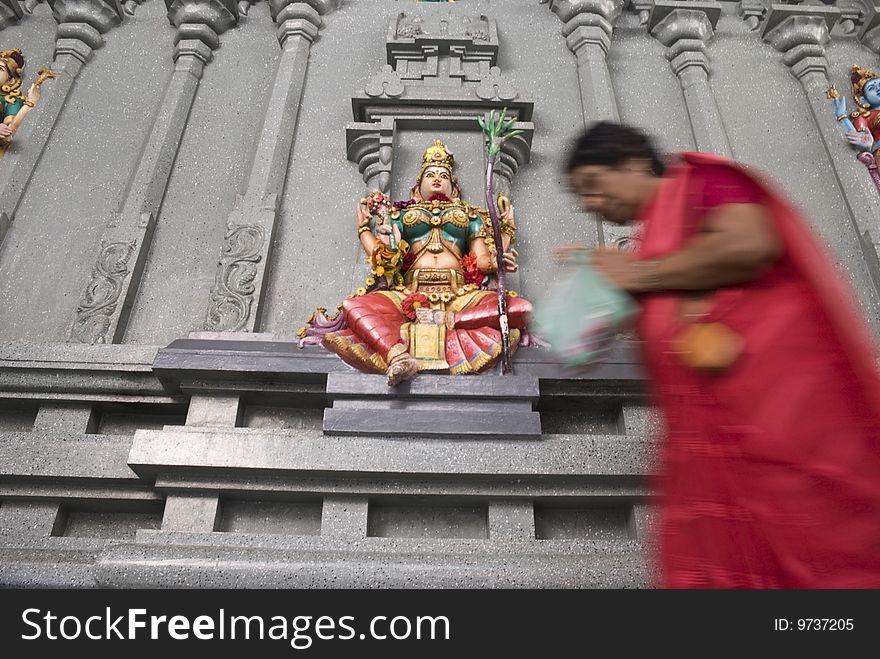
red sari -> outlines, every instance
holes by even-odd
[[[660,586],[678,588],[880,588],[880,384],[867,329],[850,302],[851,297],[829,260],[791,206],[742,168],[724,159],[703,154],[683,154],[683,163],[671,169],[650,206],[641,212],[645,232],[640,258],[654,258],[680,249],[697,233],[709,209],[725,203],[761,203],[771,212],[776,230],[784,245],[784,256],[753,281],[714,292],[707,321],[722,322],[745,338],[745,349],[737,362],[722,374],[707,374],[687,367],[670,348],[671,340],[685,327],[680,314],[680,295],[667,293],[644,296],[640,330],[655,399],[663,413],[667,433],[660,456]]]

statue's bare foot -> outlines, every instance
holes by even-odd
[[[386,371],[387,380],[386,381],[389,387],[394,386],[402,382],[413,378],[418,373],[418,362],[407,352],[403,352],[392,359]]]

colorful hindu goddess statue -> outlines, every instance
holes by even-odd
[[[45,68],[40,69],[36,80],[30,87],[26,96],[22,94],[22,72],[25,65],[25,60],[20,49],[14,48],[0,51],[0,158],[5,152],[6,148],[25,116],[36,104],[40,100],[41,94],[40,87],[45,80],[57,77],[56,73]]]
[[[478,373],[494,365],[502,353],[497,291],[489,289],[489,276],[496,271],[496,249],[487,210],[462,201],[460,187],[454,172],[454,156],[439,139],[424,152],[418,177],[407,200],[392,204],[386,195],[376,192],[361,200],[356,212],[358,237],[372,269],[365,285],[345,300],[336,316],[328,316],[320,308],[300,331],[301,345],[320,343],[340,356],[346,363],[366,373],[384,373],[390,387],[423,371],[456,374]],[[516,252],[512,247],[516,231],[513,207],[501,196],[502,260],[507,271],[516,271]],[[508,316],[512,348],[518,344],[532,308],[529,302],[509,291]]]
[[[24,65],[24,59],[20,50],[16,48],[0,52],[0,88],[4,94],[0,98],[0,109],[4,122],[7,117],[11,117],[18,113],[26,103],[27,99],[21,93],[22,76],[21,76]]]
[[[853,97],[859,109],[851,113],[852,123],[858,135],[853,143],[859,148],[874,155],[876,160],[880,151],[880,75],[855,65],[852,68],[851,77]]]
[[[33,104],[21,93],[22,77],[22,71],[24,67],[24,59],[20,50],[16,48],[0,52],[0,126],[0,138],[10,138],[14,131],[10,125],[18,113],[26,113]]]

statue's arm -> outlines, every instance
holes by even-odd
[[[512,272],[517,271],[517,251],[511,247],[515,234],[515,217],[512,204],[508,206],[501,216],[502,224],[502,238],[503,258],[506,270]],[[495,272],[497,268],[495,254],[489,249],[483,236],[492,234],[491,220],[485,216],[483,231],[477,234],[471,241],[471,251],[476,255],[478,267],[485,273]]]
[[[875,142],[873,138],[867,118],[863,116],[858,116],[852,123],[854,130],[846,133],[847,140],[859,150],[868,151],[872,151],[874,147]]]
[[[494,254],[490,250],[483,235],[476,235],[471,239],[470,246],[471,252],[475,255],[478,268],[485,273],[490,273],[496,271],[496,266]]]
[[[371,217],[365,204],[358,204],[356,211],[356,215],[358,238],[365,253],[368,257],[373,253],[377,240],[374,234],[370,228],[370,221]]]
[[[14,108],[10,108],[8,104],[4,103],[2,108],[5,115],[0,125],[0,138],[9,138],[13,135],[14,131],[10,124],[11,124],[15,116]]]
[[[39,89],[35,95],[33,85],[28,98],[23,101],[19,100],[11,107],[7,107],[8,114],[2,122],[8,127],[8,131],[0,132],[0,136],[11,136],[16,132],[26,114],[31,110],[39,99]]]

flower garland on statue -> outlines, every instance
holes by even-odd
[[[383,278],[388,288],[403,285],[403,276],[404,268],[401,268],[404,256],[403,247],[394,251],[390,250],[384,243],[378,240],[370,258],[371,272],[371,278],[377,282]]]
[[[356,297],[376,289],[387,289],[403,285],[403,273],[406,269],[404,259],[408,254],[408,244],[402,240],[398,242],[394,236],[393,232],[388,232],[387,242],[379,239],[367,261],[371,268],[370,275],[367,279],[364,286],[357,289],[352,297]],[[377,218],[376,227],[383,226],[391,227],[391,223],[388,214],[392,205],[388,196],[376,190],[361,201],[367,208],[371,216]]]
[[[401,305],[404,316],[411,321],[417,320],[417,309],[423,307],[428,308],[430,307],[428,297],[421,293],[416,292],[409,295],[402,301]]]
[[[480,269],[477,264],[477,256],[472,252],[463,257],[460,262],[466,284],[473,284],[477,286],[482,286],[485,275]]]

